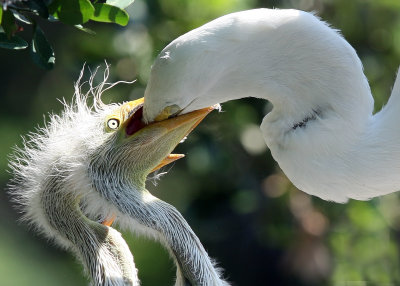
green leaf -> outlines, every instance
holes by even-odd
[[[73,26],[80,30],[89,34],[94,35],[96,34],[96,32],[88,28],[84,27],[81,25],[75,25]]]
[[[21,38],[17,36],[13,36],[9,39],[5,33],[0,33],[0,48],[11,49],[17,50],[22,49],[24,49],[28,47],[28,43],[24,40]]]
[[[28,7],[36,14],[42,17],[43,18],[47,19],[49,15],[47,7],[44,2],[43,0],[31,0],[26,2]]]
[[[55,63],[55,56],[53,50],[39,26],[35,25],[30,52],[32,58],[35,64],[45,69],[52,69]]]
[[[2,19],[3,11],[2,6],[0,6],[0,25],[2,23]]]
[[[129,19],[129,15],[123,10],[117,7],[106,4],[99,3],[95,3],[97,4],[94,4],[95,11],[91,19],[95,21],[102,22],[116,23],[122,26],[126,26],[128,23]]]
[[[11,38],[13,34],[17,31],[17,26],[15,22],[15,18],[13,14],[10,10],[6,10],[5,12],[4,10],[2,17],[2,21],[1,25],[3,28],[8,38]]]
[[[133,3],[135,1],[133,0],[107,0],[106,3],[107,4],[123,9],[127,7]]]
[[[89,0],[54,0],[49,7],[49,12],[59,19],[61,21],[67,24],[73,25],[82,24],[88,21],[92,16],[94,12],[94,8]]]
[[[31,25],[34,23],[24,15],[15,10],[13,10],[13,14],[16,20],[17,20],[26,24]]]

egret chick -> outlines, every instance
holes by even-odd
[[[93,96],[82,95],[79,82],[82,77],[83,70],[75,87],[75,94],[72,105],[65,104],[65,108],[61,115],[52,115],[46,126],[27,136],[23,147],[17,150],[11,162],[14,178],[10,187],[10,192],[15,202],[19,204],[25,220],[29,221],[37,231],[41,232],[61,246],[71,251],[79,258],[94,285],[114,286],[139,285],[135,264],[128,247],[118,231],[109,226],[115,220],[123,227],[159,240],[167,249],[177,265],[176,285],[184,285],[188,281],[193,285],[226,285],[199,240],[179,212],[172,206],[151,195],[145,188],[146,177],[151,172],[183,156],[170,154],[173,149],[213,108],[211,107],[159,122],[147,125],[142,122],[143,99],[119,104],[104,104],[101,100],[102,91],[111,87],[105,83],[109,73],[106,69],[104,81],[99,86],[90,88]],[[87,102],[90,98],[94,101],[91,106]],[[94,74],[90,80],[92,87]]]

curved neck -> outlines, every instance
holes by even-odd
[[[186,112],[207,107],[215,104],[246,97],[253,97],[267,99],[289,124],[295,124],[310,115],[313,110],[333,110],[347,120],[351,119],[355,124],[359,124],[353,111],[354,107],[364,113],[372,113],[373,101],[367,81],[363,73],[362,65],[355,51],[340,34],[309,13],[292,10],[279,10],[257,9],[224,16],[184,35],[170,43],[160,54],[153,65],[150,78],[145,93],[144,118],[151,122],[166,106],[177,105]]]
[[[391,96],[386,106],[377,114],[362,112],[356,108],[351,109],[353,116],[359,120],[359,124],[355,124],[351,117],[340,116],[333,110],[305,122],[304,126],[300,126],[285,133],[279,133],[278,121],[272,120],[272,116],[268,115],[264,120],[262,128],[266,132],[264,135],[274,157],[290,180],[301,190],[324,199],[339,202],[345,202],[349,199],[365,200],[397,191],[400,184],[400,178],[398,174],[400,169],[400,133],[398,129],[400,101],[400,78],[397,77]]]
[[[93,285],[117,285],[122,286],[139,285],[139,283],[133,257],[126,243],[121,236],[116,230],[98,223],[93,222],[83,215],[79,207],[79,200],[72,192],[67,190],[65,183],[61,182],[60,178],[52,177],[46,184],[40,198],[44,216],[48,223],[48,232],[50,232],[57,242],[73,251],[81,261],[92,280]]]
[[[177,266],[177,281],[176,285],[184,285],[184,278],[190,281],[192,285],[226,285],[220,278],[220,275],[214,266],[200,241],[180,213],[172,206],[160,200],[155,200],[146,206],[150,212],[150,218],[141,221],[146,225],[158,231],[160,235],[161,241],[164,241],[164,245],[169,249],[175,258]],[[154,219],[158,220],[154,224]],[[184,277],[179,277],[181,275]]]
[[[352,179],[357,182],[349,197],[357,199],[368,199],[397,191],[400,185],[400,178],[399,174],[400,166],[400,134],[398,124],[400,117],[399,111],[400,109],[400,77],[398,75],[388,102],[382,109],[382,110],[370,118],[368,122],[368,128],[354,147],[349,153],[347,162],[348,172],[352,175]]]
[[[177,275],[176,286],[187,285],[184,281],[188,280],[194,286],[216,286],[229,285],[220,278],[220,274],[213,264],[211,260],[200,241],[180,213],[172,206],[160,200],[153,196],[146,190],[138,190],[131,186],[121,186],[116,190],[99,191],[103,198],[112,203],[120,211],[118,222],[123,226],[130,228],[134,231],[156,238],[168,249],[170,254],[175,261],[177,266]],[[131,223],[133,219],[136,223]],[[118,194],[118,196],[112,195],[113,194]]]

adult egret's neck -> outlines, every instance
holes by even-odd
[[[391,99],[382,111],[373,117],[373,100],[367,80],[364,75],[361,62],[353,48],[340,34],[313,15],[302,11],[258,9],[225,15],[176,39],[161,52],[152,68],[150,79],[145,94],[144,117],[151,122],[166,106],[178,107],[187,112],[231,100],[247,97],[264,98],[272,103],[274,109],[264,118],[261,128],[264,138],[274,157],[290,180],[301,190],[328,200],[343,202],[350,198],[365,199],[395,191],[400,184],[400,150],[400,137],[398,129],[400,102],[400,85],[397,80]]]
[[[271,119],[273,114],[266,116],[262,126],[266,140],[269,144],[272,154],[288,177],[299,189],[327,200],[345,202],[350,198],[364,200],[398,191],[400,184],[400,133],[398,128],[400,104],[400,78],[397,77],[391,96],[387,104],[381,111],[374,115],[360,112],[360,106],[354,106],[348,112],[349,116],[343,116],[334,109],[316,116],[305,122],[303,126],[293,128],[282,133],[278,123]]]
[[[353,48],[345,41],[341,35],[311,14],[294,10],[281,10],[257,9],[230,14],[217,19],[176,39],[161,52],[153,65],[148,85],[145,92],[144,119],[151,122],[166,106],[176,106],[187,112],[215,104],[246,97],[254,97],[267,99],[274,105],[275,113],[270,120],[283,119],[289,128],[316,112],[324,113],[331,110],[348,120],[358,128],[364,123],[365,117],[371,114],[373,102],[367,81],[362,71],[362,65]]]
[[[213,264],[207,253],[199,240],[188,224],[179,212],[172,206],[160,200],[153,196],[145,189],[139,190],[135,187],[128,184],[113,187],[113,189],[106,189],[104,184],[99,184],[94,186],[104,199],[114,205],[118,210],[117,221],[121,226],[129,228],[134,232],[144,234],[160,241],[169,251],[177,266],[177,276],[175,285],[180,286],[187,285],[185,281],[189,281],[193,285],[216,286],[229,285],[220,278],[220,274]]]
[[[74,252],[82,262],[87,272],[92,279],[93,285],[105,285],[132,286],[139,285],[137,273],[132,255],[126,243],[119,233],[114,229],[92,221],[83,215],[79,206],[79,200],[75,192],[71,191],[65,179],[58,176],[49,176],[49,178],[43,186],[44,190],[40,195],[39,201],[41,212],[36,215],[47,234],[55,238],[57,242]]]
[[[226,15],[180,37],[167,46],[161,53],[153,66],[145,96],[144,117],[151,121],[167,106],[177,105],[186,112],[226,101],[247,97],[264,98],[272,103],[274,109],[264,118],[261,128],[266,142],[276,160],[294,184],[304,191],[326,199],[342,201],[347,198],[346,191],[353,186],[335,183],[348,165],[345,160],[359,144],[371,128],[373,101],[368,82],[363,73],[362,65],[355,51],[343,37],[313,15],[302,11],[259,9]],[[337,194],[341,186],[343,193]]]
[[[398,124],[400,121],[400,77],[398,73],[391,95],[387,104],[376,114],[368,121],[368,128],[361,138],[353,147],[350,152],[346,161],[348,178],[347,180],[353,182],[352,187],[347,189],[348,192],[347,197],[357,199],[368,199],[379,196],[398,191],[400,184],[400,129]]]

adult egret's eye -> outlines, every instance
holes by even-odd
[[[113,119],[109,119],[107,123],[107,125],[110,129],[115,130],[118,128],[120,123],[118,119],[112,118]]]

